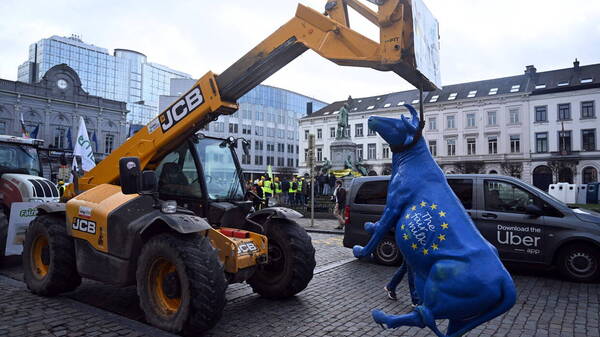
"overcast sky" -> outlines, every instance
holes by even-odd
[[[31,43],[53,35],[69,36],[77,33],[86,42],[109,49],[122,48],[137,50],[147,55],[149,61],[166,65],[199,78],[209,70],[219,73],[226,68],[294,15],[297,0],[238,0],[216,1],[201,0],[139,1],[109,0],[100,1],[84,0],[62,0],[44,1],[0,0],[0,78],[16,80],[18,66],[27,59],[28,47]],[[594,0],[423,0],[440,22],[442,83],[449,84],[521,74],[526,65],[533,64],[540,70],[570,67],[577,56],[582,65],[600,62],[600,0]],[[291,90],[329,102],[345,99],[349,95],[360,97],[411,89],[411,85],[392,73],[383,73],[368,69],[340,67],[308,51],[264,83]],[[350,21],[353,28],[376,40],[377,30],[353,14]],[[325,0],[304,0],[300,2],[321,11],[324,7]]]

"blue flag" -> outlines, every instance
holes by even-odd
[[[94,130],[93,136],[92,134],[91,140],[94,144],[94,151],[97,152],[98,152],[98,147],[96,133]]]
[[[39,125],[40,127],[39,123],[35,128],[30,134],[30,137],[34,139],[36,139],[38,135],[39,131]]]
[[[365,223],[365,229],[373,235],[365,247],[355,246],[353,252],[356,257],[369,256],[394,227],[396,244],[404,257],[405,265],[399,274],[408,273],[409,285],[413,283],[411,294],[416,305],[412,312],[402,315],[391,315],[379,310],[372,310],[372,317],[376,322],[389,328],[404,326],[428,327],[438,336],[461,336],[472,329],[508,311],[515,304],[516,292],[512,278],[500,261],[496,249],[483,238],[448,184],[444,174],[434,160],[422,135],[422,126],[413,106],[405,105],[413,117],[397,119],[371,116],[368,122],[369,129],[376,131],[390,146],[393,153],[392,170],[388,191],[387,202],[383,215],[377,223]],[[448,329],[445,334],[438,329],[435,319],[449,319]]]
[[[72,136],[71,131],[71,129],[70,126],[67,132],[66,139],[67,137],[67,145],[68,145],[67,149],[72,150],[73,148]]]

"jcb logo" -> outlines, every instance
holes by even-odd
[[[167,131],[184,118],[192,111],[204,102],[202,93],[199,86],[194,88],[185,95],[168,109],[159,115],[159,120],[163,133]]]
[[[95,234],[96,232],[96,224],[94,221],[78,218],[75,217],[72,224],[72,228],[73,230],[77,230],[86,233]]]
[[[251,242],[247,242],[249,243],[244,243],[238,246],[238,254],[249,253],[251,253],[256,251],[259,249]]]

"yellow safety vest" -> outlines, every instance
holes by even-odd
[[[290,186],[289,193],[296,193],[297,191],[297,189],[294,189],[293,186],[294,183],[298,184],[298,182],[296,181],[292,181],[291,183],[290,181]]]
[[[269,180],[265,180],[263,184],[263,191],[266,193],[272,194],[273,192],[271,186],[272,186],[272,182]]]
[[[298,192],[302,192],[303,183],[302,181],[298,181]]]
[[[275,193],[282,193],[281,183],[274,183],[275,187]]]

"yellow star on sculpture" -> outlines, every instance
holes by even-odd
[[[423,249],[423,251],[422,251],[424,255],[427,255],[429,251],[427,249]]]
[[[428,204],[424,201],[422,201],[420,204],[421,207],[424,207]]]
[[[403,235],[404,240],[408,240],[409,238],[410,237],[406,234]]]
[[[403,223],[401,226],[402,231],[403,230],[405,229],[405,225]]]
[[[449,227],[448,223],[444,223],[440,226],[444,229],[448,229],[448,225]]]
[[[446,213],[447,212],[441,211],[439,213],[440,217],[445,217]]]
[[[435,250],[438,250],[439,249],[437,244],[434,243],[434,245],[433,243],[431,247]]]
[[[446,240],[445,235],[439,235],[438,238],[441,242],[442,241]]]
[[[417,249],[417,245],[414,243],[411,245],[412,249],[416,250]]]
[[[429,207],[433,210],[437,209],[437,205],[435,204],[433,204]]]
[[[416,206],[413,205],[411,208],[412,211],[415,211],[416,210]]]
[[[410,218],[410,214],[406,214],[405,218],[408,219]]]

